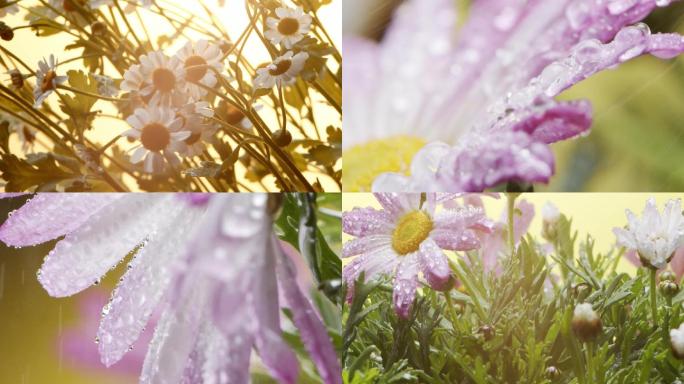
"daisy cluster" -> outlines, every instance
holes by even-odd
[[[192,157],[205,153],[208,144],[221,127],[217,115],[223,123],[249,131],[253,127],[246,111],[256,111],[258,106],[238,106],[219,93],[220,86],[229,87],[233,78],[226,73],[226,60],[231,52],[232,44],[199,40],[188,42],[180,49],[172,54],[159,50],[143,54],[124,73],[119,88],[111,77],[100,75],[92,75],[98,86],[98,95],[108,98],[116,97],[120,91],[125,92],[121,101],[126,101],[132,113],[125,119],[130,128],[122,134],[135,144],[130,153],[130,161],[134,164],[142,163],[146,173],[161,173],[169,168],[176,169],[181,165],[181,157]],[[307,52],[293,52],[292,47],[309,33],[313,19],[300,8],[279,7],[275,9],[273,16],[267,18],[265,36],[275,46],[281,46],[283,51],[270,62],[256,69],[252,87],[254,91],[293,84],[302,71],[309,56]],[[39,62],[34,90],[35,108],[39,108],[50,95],[68,80],[68,76],[59,76],[57,68],[59,64],[54,55]],[[85,2],[52,0],[50,6],[61,12],[70,12],[81,7],[95,8],[105,5],[112,5],[110,0]],[[220,99],[216,107],[212,104],[217,95]],[[150,1],[139,4],[148,7],[152,5]],[[8,8],[6,12],[12,12],[14,8]]]

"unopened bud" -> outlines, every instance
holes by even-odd
[[[485,341],[487,341],[491,340],[494,336],[495,332],[493,327],[488,325],[484,325],[479,328],[478,332],[482,335]]]
[[[554,242],[558,236],[558,232],[557,225],[560,218],[560,213],[556,206],[549,202],[547,202],[542,208],[542,217],[543,221],[542,236],[545,239],[550,242]]]
[[[0,22],[0,38],[1,38],[6,41],[11,41],[14,37],[14,32],[12,28],[5,23],[4,22]]]
[[[10,76],[11,82],[13,87],[18,88],[22,88],[24,84],[24,77],[20,72],[20,71],[16,69],[13,69],[8,72]]]
[[[281,147],[285,147],[289,145],[292,141],[292,137],[290,133],[286,130],[280,129],[273,134],[273,139],[277,145]]]
[[[666,297],[673,297],[679,292],[679,288],[678,284],[672,281],[668,280],[662,280],[659,284],[659,288],[662,295]]]
[[[675,273],[669,270],[663,272],[659,275],[660,281],[671,281],[677,283],[677,277]]]
[[[99,21],[97,21],[91,24],[91,31],[93,35],[98,36],[103,36],[106,30],[106,25]]]
[[[580,283],[573,286],[573,292],[577,301],[582,301],[586,299],[589,295],[591,292],[591,286],[587,283]]]
[[[554,366],[548,366],[546,370],[546,377],[550,380],[554,380],[559,378],[560,376],[560,371]]]
[[[600,318],[589,303],[581,303],[575,307],[572,320],[572,328],[575,334],[580,340],[585,342],[594,340],[602,332],[602,323]]]

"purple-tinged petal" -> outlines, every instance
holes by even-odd
[[[163,314],[158,324],[148,350],[140,377],[140,384],[175,383],[180,381],[189,358],[193,350],[202,325],[207,317],[206,305],[208,300],[208,294],[212,292],[211,287],[216,284],[212,282],[199,280],[193,287],[185,290],[174,306],[169,307]]]
[[[29,193],[0,193],[0,199],[3,199],[12,198],[28,194]]]
[[[471,205],[467,205],[467,206],[443,210],[437,213],[434,218],[434,222],[435,228],[442,229],[463,230],[467,228],[480,230],[483,231],[490,231],[494,224],[484,215],[484,209],[482,208]]]
[[[345,258],[372,252],[380,248],[388,246],[391,242],[391,235],[371,235],[350,240],[344,243],[342,250],[342,257]]]
[[[342,384],[341,366],[334,348],[325,327],[318,316],[311,304],[298,287],[294,270],[290,260],[281,251],[278,244],[274,242],[273,246],[276,247],[278,274],[278,279],[285,295],[288,305],[292,311],[294,323],[300,331],[301,338],[304,345],[325,384]]]
[[[343,54],[345,58],[342,93],[345,110],[344,126],[345,138],[343,145],[345,149],[352,146],[367,142],[374,139],[378,139],[389,133],[375,129],[368,129],[370,119],[374,116],[373,109],[377,98],[371,96],[377,91],[380,77],[379,70],[379,48],[377,43],[353,37],[345,36],[343,42]]]
[[[549,144],[588,133],[592,123],[592,108],[590,103],[584,100],[564,102],[557,102],[551,99],[543,103],[539,103],[525,109],[516,110],[498,123],[496,127],[503,127],[508,125],[510,130],[527,132],[535,140]]]
[[[530,182],[548,182],[554,171],[554,160],[552,152],[545,144],[535,140],[523,132],[494,132],[482,135],[474,133],[470,135],[469,140],[464,140],[462,150],[455,149],[452,153],[443,160],[437,177],[445,191],[461,191],[478,192],[507,181]]]
[[[410,211],[417,210],[420,204],[420,193],[396,193],[375,193],[374,196],[385,210],[395,219]]]
[[[477,249],[481,246],[480,240],[475,231],[467,230],[457,232],[453,230],[443,229],[436,229],[431,232],[430,237],[443,249],[458,251],[465,251]]]
[[[434,240],[429,237],[420,244],[419,253],[419,257],[420,267],[428,283],[433,289],[442,290],[448,287],[450,281],[451,273],[447,258],[447,257]]]
[[[298,361],[293,352],[285,342],[282,336],[282,331],[280,327],[280,306],[278,300],[278,281],[276,275],[276,257],[281,256],[274,254],[274,247],[279,247],[278,240],[274,238],[270,247],[266,244],[267,248],[263,262],[260,266],[253,286],[254,304],[254,316],[258,324],[255,334],[255,343],[262,361],[269,370],[272,376],[281,383],[296,384],[299,373],[299,366]]]
[[[86,225],[71,233],[58,243],[46,258],[38,274],[38,279],[51,296],[60,297],[69,296],[89,287],[100,280],[103,275],[146,239],[149,234],[173,224],[168,220],[185,207],[174,202],[172,196],[161,197],[142,194],[129,194],[103,208],[91,217]]]
[[[11,214],[0,228],[0,240],[9,245],[19,247],[35,245],[60,237],[77,229],[99,210],[123,196],[123,194],[94,193],[72,194],[45,193],[36,195],[20,208]]]
[[[393,296],[393,303],[396,314],[403,318],[408,318],[411,307],[415,298],[416,290],[418,282],[419,262],[417,253],[413,253],[407,255],[402,258],[397,267],[394,281]]]
[[[389,213],[383,210],[377,210],[369,207],[363,208],[356,207],[353,210],[343,213],[343,231],[348,234],[355,236],[362,236],[384,234],[392,233],[393,225],[392,219]]]
[[[351,288],[358,277],[364,271],[366,280],[371,280],[380,274],[392,272],[396,265],[398,257],[396,253],[392,248],[390,244],[385,245],[387,246],[377,248],[373,251],[363,254],[355,258],[349,263],[345,265],[342,272],[343,278],[347,285]]]
[[[98,332],[99,350],[103,364],[108,367],[120,360],[128,351],[130,346],[135,342],[146,326],[152,314],[159,303],[173,276],[172,265],[184,251],[184,247],[192,232],[187,229],[193,226],[202,214],[199,210],[188,209],[168,218],[175,224],[160,231],[155,237],[150,239],[130,263],[128,270],[113,293],[110,301],[105,308]]]
[[[433,142],[428,144],[424,147],[413,157],[411,165],[411,176],[409,177],[399,173],[384,173],[375,178],[372,185],[372,191],[377,192],[438,192],[442,191],[439,186],[436,177],[436,173],[439,167],[440,161],[450,153],[452,147],[447,144],[439,142]]]

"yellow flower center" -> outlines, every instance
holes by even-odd
[[[423,211],[417,210],[406,214],[400,218],[392,234],[392,248],[400,255],[404,255],[415,252],[419,249],[420,244],[426,239],[433,228],[433,223],[430,217]]]
[[[395,172],[409,175],[411,161],[416,153],[426,144],[422,139],[410,136],[398,136],[391,138],[371,141],[367,143],[350,148],[343,153],[344,170],[343,177],[343,184],[346,192],[365,192],[370,191],[372,183],[376,177],[385,172]]]
[[[283,18],[279,23],[277,27],[278,31],[283,35],[292,35],[299,31],[299,21],[294,18]]]
[[[277,76],[281,75],[285,73],[289,70],[292,65],[292,61],[287,59],[284,59],[277,63],[274,63],[275,67],[275,68],[269,70],[269,73],[273,76]]]
[[[163,93],[171,92],[175,87],[176,82],[176,78],[174,74],[171,70],[164,68],[157,68],[152,74],[152,78],[155,89]]]
[[[188,81],[196,83],[203,79],[208,72],[207,63],[205,59],[199,56],[191,56],[185,61],[186,77]]]
[[[157,152],[164,150],[170,143],[171,136],[169,131],[164,125],[157,123],[151,123],[142,128],[141,137],[140,139],[143,146],[150,151]]]

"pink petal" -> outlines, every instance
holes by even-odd
[[[342,257],[345,258],[375,251],[380,248],[389,246],[391,243],[391,235],[371,235],[349,240],[343,244]]]
[[[442,229],[436,229],[431,232],[430,236],[438,245],[441,249],[460,251],[466,251],[480,248],[480,241],[476,233],[471,230],[467,230],[460,232],[456,232],[452,230]]]
[[[353,210],[343,213],[343,231],[348,234],[355,236],[362,236],[382,234],[390,234],[393,228],[393,224],[389,212],[378,210],[369,207],[363,208],[355,207]]]
[[[670,262],[670,266],[673,271],[677,276],[679,280],[684,274],[684,247],[678,248]]]
[[[278,258],[278,278],[290,308],[293,314],[293,321],[300,332],[301,338],[308,353],[316,366],[321,378],[325,384],[342,384],[342,374],[339,360],[325,327],[318,316],[311,304],[299,289],[291,262],[282,252],[277,244],[274,244],[280,254]]]
[[[418,255],[414,253],[404,256],[401,260],[397,268],[394,281],[393,302],[395,311],[399,317],[407,318],[414,300],[418,281],[419,264]]]
[[[46,258],[37,278],[50,295],[58,297],[69,296],[89,287],[99,280],[106,272],[112,268],[150,234],[171,224],[168,219],[185,207],[174,202],[171,196],[165,199],[157,196],[142,194],[129,194],[115,202],[104,207],[91,217],[86,225],[71,233],[58,243]]]
[[[419,257],[420,267],[426,280],[433,289],[440,290],[446,288],[449,284],[451,275],[451,271],[447,259],[447,257],[434,240],[429,237],[420,244]]]
[[[184,251],[184,247],[192,231],[188,231],[201,216],[203,212],[193,209],[187,209],[168,219],[175,224],[161,231],[154,237],[150,239],[131,262],[128,270],[113,293],[110,301],[105,308],[98,332],[99,350],[103,362],[106,366],[110,366],[118,361],[128,352],[129,348],[138,338],[147,324],[151,316],[169,285],[173,272],[170,268],[173,264]]]
[[[94,214],[123,195],[118,194],[96,193],[70,194],[44,193],[35,196],[29,200],[20,208],[11,214],[0,229],[0,240],[9,245],[19,247],[35,245],[60,237],[77,229]]]
[[[374,193],[375,197],[381,205],[394,219],[398,218],[407,212],[418,209],[420,202],[420,193],[393,193]]]
[[[551,99],[543,103],[536,104],[528,108],[517,110],[499,122],[498,126],[510,125],[509,130],[526,132],[535,140],[549,144],[588,133],[592,122],[592,107],[588,101],[557,102]]]
[[[379,69],[379,49],[377,43],[353,37],[345,36],[343,42],[344,68],[342,93],[345,110],[344,124],[345,138],[343,142],[344,149],[362,143],[385,136],[389,133],[378,129],[368,129],[370,119],[374,116],[373,109],[377,98],[372,96],[378,89],[380,76]]]

